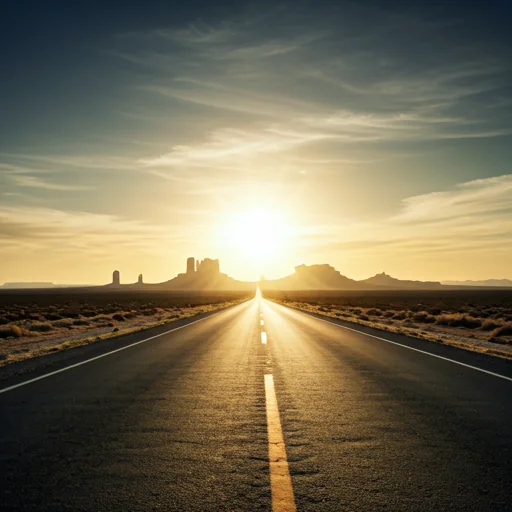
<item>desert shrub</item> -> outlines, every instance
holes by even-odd
[[[385,318],[390,318],[394,316],[395,315],[395,311],[391,310],[388,310],[384,312],[383,315]]]
[[[472,317],[468,315],[458,314],[445,314],[437,316],[436,323],[439,325],[443,325],[453,327],[462,327],[466,328],[473,329],[480,327],[482,323],[481,319],[477,319]]]
[[[318,311],[323,312],[329,312],[330,310],[330,308],[329,307],[325,307],[323,306],[318,308]]]
[[[30,324],[29,330],[35,332],[49,332],[53,330],[53,325],[49,323],[35,323],[31,325]]]
[[[10,329],[12,336],[18,337],[22,337],[24,333],[22,328],[16,325],[12,325],[11,324]]]
[[[78,311],[74,310],[65,310],[61,312],[61,316],[67,318],[79,318],[80,314]]]
[[[127,320],[135,318],[137,315],[137,313],[135,312],[129,312],[124,314],[126,320],[127,318]]]
[[[351,312],[356,315],[357,315],[361,314],[361,310],[356,308],[354,309],[352,309]]]
[[[61,319],[59,320],[53,321],[52,324],[55,328],[67,328],[71,326],[73,322],[72,321],[71,319]]]
[[[91,318],[96,316],[97,315],[97,311],[93,310],[83,310],[81,313],[82,316],[87,318]]]
[[[112,316],[112,319],[118,321],[123,322],[125,321],[125,317],[121,314],[119,313],[117,313]]]
[[[393,319],[398,320],[404,320],[406,317],[406,313],[403,311],[399,311],[401,312],[398,312],[393,315]]]
[[[119,330],[120,329],[116,327],[111,331],[114,332],[118,332]]]
[[[455,315],[451,314],[442,314],[444,315],[439,315],[436,319],[436,324],[446,326],[451,326]]]
[[[482,320],[478,318],[475,318],[469,315],[464,315],[461,320],[461,324],[463,328],[464,327],[471,329],[474,329],[479,328],[482,324]]]
[[[141,314],[145,316],[152,316],[158,313],[158,312],[157,308],[151,308],[149,309],[145,309],[141,311]]]
[[[8,323],[9,323],[9,321],[6,317],[2,316],[0,316],[0,325],[4,325]]]
[[[434,316],[430,315],[427,312],[423,311],[422,312],[418,312],[413,315],[412,318],[414,322],[421,323],[434,323],[436,319],[435,318]]]
[[[482,324],[481,329],[484,331],[491,331],[496,329],[502,326],[503,325],[503,321],[494,319],[486,319]]]
[[[42,315],[46,320],[50,321],[54,321],[62,319],[62,316],[59,314],[52,312],[47,312]]]
[[[381,311],[374,308],[372,308],[368,310],[365,312],[369,315],[374,316],[381,316],[382,314],[382,312]]]
[[[360,314],[359,317],[361,320],[368,321],[369,319],[369,317],[368,316],[364,314]]]
[[[493,333],[493,337],[512,336],[512,322],[508,322],[497,328]]]
[[[11,331],[10,327],[0,327],[0,339],[12,337],[13,335],[12,331]]]
[[[20,314],[13,313],[9,313],[5,315],[5,316],[9,322],[16,321],[22,319],[22,316],[18,315]]]
[[[431,308],[427,310],[428,314],[435,316],[437,316],[441,314],[442,310],[438,308]]]
[[[91,319],[94,322],[107,322],[111,320],[111,317],[104,315],[100,315]]]
[[[32,313],[33,314],[28,314],[27,317],[30,320],[37,321],[41,322],[45,320],[42,316],[38,314]]]
[[[73,320],[72,324],[76,326],[84,326],[89,325],[89,321],[80,319],[75,319],[77,320]]]

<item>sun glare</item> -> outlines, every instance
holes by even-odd
[[[251,263],[253,267],[258,267],[258,271],[263,271],[268,263],[275,259],[285,247],[287,238],[290,236],[290,230],[284,221],[283,216],[277,213],[265,210],[254,210],[242,213],[236,215],[232,223],[226,227],[225,234],[229,246],[234,250],[247,262]]]

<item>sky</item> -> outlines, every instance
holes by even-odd
[[[109,282],[114,269],[120,270],[122,282],[134,282],[141,272],[146,282],[162,282],[184,271],[187,256],[219,258],[222,271],[242,281],[289,275],[296,264],[330,263],[346,276],[361,280],[382,271],[399,278],[426,280],[512,278],[512,9],[512,1],[463,2],[377,1],[265,1],[109,2],[33,2],[4,0],[0,14],[0,281],[44,281],[97,284]]]

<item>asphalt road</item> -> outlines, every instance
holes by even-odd
[[[512,363],[376,331],[367,332],[400,344],[393,344],[257,298],[137,345],[127,346],[153,336],[149,330],[118,342],[115,348],[127,348],[23,385],[27,381],[50,373],[49,368],[36,368],[20,376],[12,375],[0,383],[0,510],[33,511],[243,511],[272,510],[265,384],[264,376],[272,374],[296,508],[300,511],[512,511]],[[80,360],[62,361],[51,372],[93,357],[81,351]],[[110,352],[112,345],[96,345],[94,357]],[[268,343],[261,343],[264,330]]]

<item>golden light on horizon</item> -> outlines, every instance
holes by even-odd
[[[283,215],[274,211],[263,209],[256,209],[233,215],[233,220],[227,223],[222,230],[225,243],[229,248],[237,253],[238,257],[258,272],[263,272],[270,268],[272,261],[279,257],[286,248],[287,242],[291,236],[291,228],[286,222]]]

